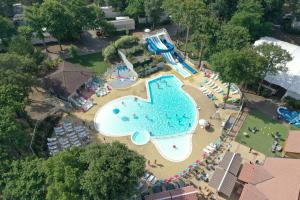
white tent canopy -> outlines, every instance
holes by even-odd
[[[279,40],[276,39],[271,37],[262,37],[254,43],[255,46],[259,45],[265,42],[268,43],[272,43],[277,45],[286,50],[291,54],[292,58],[293,59],[289,62],[287,64],[288,71],[286,72],[278,73],[280,74],[274,76],[266,75],[265,80],[273,84],[279,85],[287,90],[286,96],[290,96],[300,100],[300,46],[299,46]]]

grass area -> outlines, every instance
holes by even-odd
[[[247,146],[252,148],[266,155],[267,156],[275,157],[276,156],[280,156],[281,154],[282,153],[278,152],[274,154],[271,150],[273,140],[272,134],[274,134],[278,131],[282,136],[282,139],[286,140],[288,133],[288,128],[286,125],[282,124],[260,112],[253,110],[252,110],[247,117],[241,129],[236,138],[236,141]],[[260,130],[256,134],[252,133],[248,130],[248,127],[252,128],[255,127]],[[250,136],[246,136],[242,133],[247,132]],[[284,141],[281,141],[281,146],[283,146]]]
[[[89,68],[98,75],[103,74],[110,65],[109,63],[105,62],[103,57],[101,53],[95,53],[91,54],[85,55],[74,57],[76,58],[70,58],[66,60],[72,63],[79,64],[85,67]]]

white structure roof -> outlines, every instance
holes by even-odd
[[[287,90],[287,94],[285,95],[293,97],[297,99],[300,99],[300,46],[299,46],[286,42],[270,37],[262,37],[254,43],[255,46],[259,45],[265,42],[268,43],[272,43],[278,45],[290,53],[293,59],[289,62],[287,64],[288,71],[286,72],[282,72],[277,75],[274,76],[268,75],[265,77],[265,80],[273,84],[279,85]]]

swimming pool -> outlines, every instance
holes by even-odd
[[[151,139],[174,138],[175,136],[186,135],[193,132],[197,124],[198,112],[196,104],[192,98],[182,89],[182,83],[175,75],[162,75],[146,82],[148,99],[144,99],[136,96],[125,96],[114,100],[106,104],[97,111],[94,120],[96,129],[103,135],[114,137],[115,136],[125,136],[129,135],[133,136],[134,133],[149,133]],[[130,138],[134,138],[133,143],[144,144],[143,139],[141,134]]]
[[[134,132],[138,131],[139,132],[148,131],[152,137],[164,137],[185,134],[191,132],[196,123],[197,111],[195,102],[181,89],[182,82],[173,75],[164,75],[147,82],[148,100],[133,96],[126,96],[112,101],[102,107],[97,113],[95,117],[96,126],[99,131],[110,136],[119,136],[130,135]],[[113,112],[118,109],[118,113]]]

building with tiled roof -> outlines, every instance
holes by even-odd
[[[240,181],[245,183],[242,193],[239,200],[285,200],[283,199],[292,200],[299,200],[300,186],[300,159],[274,158],[268,157],[265,161],[265,163],[261,166],[249,164],[244,164],[238,178]]]
[[[288,137],[285,143],[283,153],[284,156],[290,158],[296,158],[300,159],[300,131],[298,130],[292,130],[290,131],[289,132]]]

